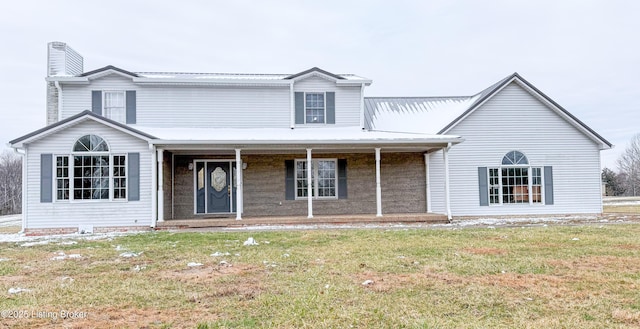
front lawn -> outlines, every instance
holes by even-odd
[[[143,328],[475,328],[619,328],[640,326],[640,224],[621,225],[603,225],[460,229],[358,230],[218,233],[149,233],[98,240],[55,240],[44,244],[0,243],[0,327]],[[254,237],[258,245],[242,245],[250,237]]]

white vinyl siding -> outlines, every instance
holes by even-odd
[[[516,215],[524,214],[600,213],[602,209],[600,191],[600,157],[598,145],[521,87],[515,83],[511,83],[451,130],[447,134],[464,136],[465,142],[452,147],[449,153],[452,216]],[[553,170],[553,189],[554,205],[527,204],[480,206],[477,167],[499,168],[504,155],[511,150],[519,150],[526,154],[531,167],[551,166]],[[433,212],[444,212],[444,171],[442,151],[430,155],[430,176]]]
[[[92,80],[89,85],[76,85],[62,84],[63,92],[61,119],[69,117],[91,108],[91,90],[136,90],[136,125],[154,127],[200,127],[227,128],[290,127],[292,106],[290,90],[288,86],[178,86],[172,85],[160,86],[138,85],[133,83],[131,79],[117,74],[112,74]],[[313,76],[294,83],[294,91],[309,92],[335,92],[335,126],[359,126],[360,122],[361,86],[337,86],[335,81]]]
[[[330,92],[335,92],[335,126],[360,126],[361,86],[337,86],[335,81],[326,79],[318,76],[312,76],[305,79],[294,82],[294,92],[319,92],[323,93]]]
[[[62,103],[63,105],[60,118],[61,120],[79,113],[86,110],[91,110],[92,106],[92,90],[108,91],[137,90],[138,86],[132,83],[131,79],[115,74],[110,75],[90,81],[92,82],[88,85],[71,85],[62,83]]]
[[[267,86],[259,87],[237,86],[233,87],[191,86],[143,86],[134,84],[131,79],[113,74],[90,81],[90,85],[63,85],[63,102],[62,119],[66,118],[91,108],[91,90],[136,90],[136,125],[142,126],[167,127],[253,128],[264,127],[290,127],[290,92],[288,86],[276,87]]]
[[[61,131],[28,145],[27,156],[28,165],[26,183],[28,207],[27,228],[52,228],[75,227],[81,225],[92,225],[96,227],[107,226],[151,226],[151,154],[147,142],[136,138],[125,133],[92,121],[85,121]],[[111,202],[103,200],[68,200],[58,201],[54,196],[54,201],[50,203],[40,203],[40,154],[54,154],[54,160],[57,155],[70,155],[75,142],[81,137],[88,134],[98,135],[108,142],[110,153],[124,155],[131,152],[138,152],[140,156],[140,201],[130,201],[124,200]]]

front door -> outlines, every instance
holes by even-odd
[[[207,162],[207,176],[206,174],[207,181],[206,185],[207,189],[207,213],[217,213],[230,212],[230,192],[231,194],[230,180],[231,176],[229,170],[229,162]]]
[[[235,190],[233,179],[235,173],[232,173],[233,165],[233,161],[196,161],[195,166],[196,171],[195,184],[196,195],[195,193],[195,207],[196,213],[202,214],[211,213],[229,213],[235,210],[235,202],[232,203]]]

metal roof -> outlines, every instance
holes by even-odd
[[[601,136],[522,77],[517,72],[510,75],[472,96],[436,97],[366,97],[364,101],[365,127],[372,130],[408,132],[418,132],[434,134],[446,134],[449,130],[483,104],[509,83],[517,81],[528,88],[537,97],[556,109],[559,114],[582,129],[605,148],[611,148],[612,144]]]

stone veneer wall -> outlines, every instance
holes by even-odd
[[[285,160],[304,159],[306,154],[286,155],[242,155],[243,161],[248,164],[244,172],[244,216],[300,216],[307,215],[307,200],[285,200]],[[424,156],[420,153],[383,153],[381,157],[381,180],[383,213],[415,213],[426,212],[425,179]],[[313,200],[313,214],[319,215],[376,214],[375,167],[375,154],[355,154],[315,154],[313,158],[330,158],[347,159],[347,199],[331,200]],[[194,215],[193,182],[193,170],[188,170],[188,164],[195,159],[216,159],[216,157],[175,155],[174,207],[175,219],[206,217],[207,215]],[[165,177],[165,219],[171,219],[171,211],[166,206],[171,204],[170,196],[171,192],[170,180]],[[170,166],[164,170],[170,171]],[[166,166],[171,162],[165,161]]]

